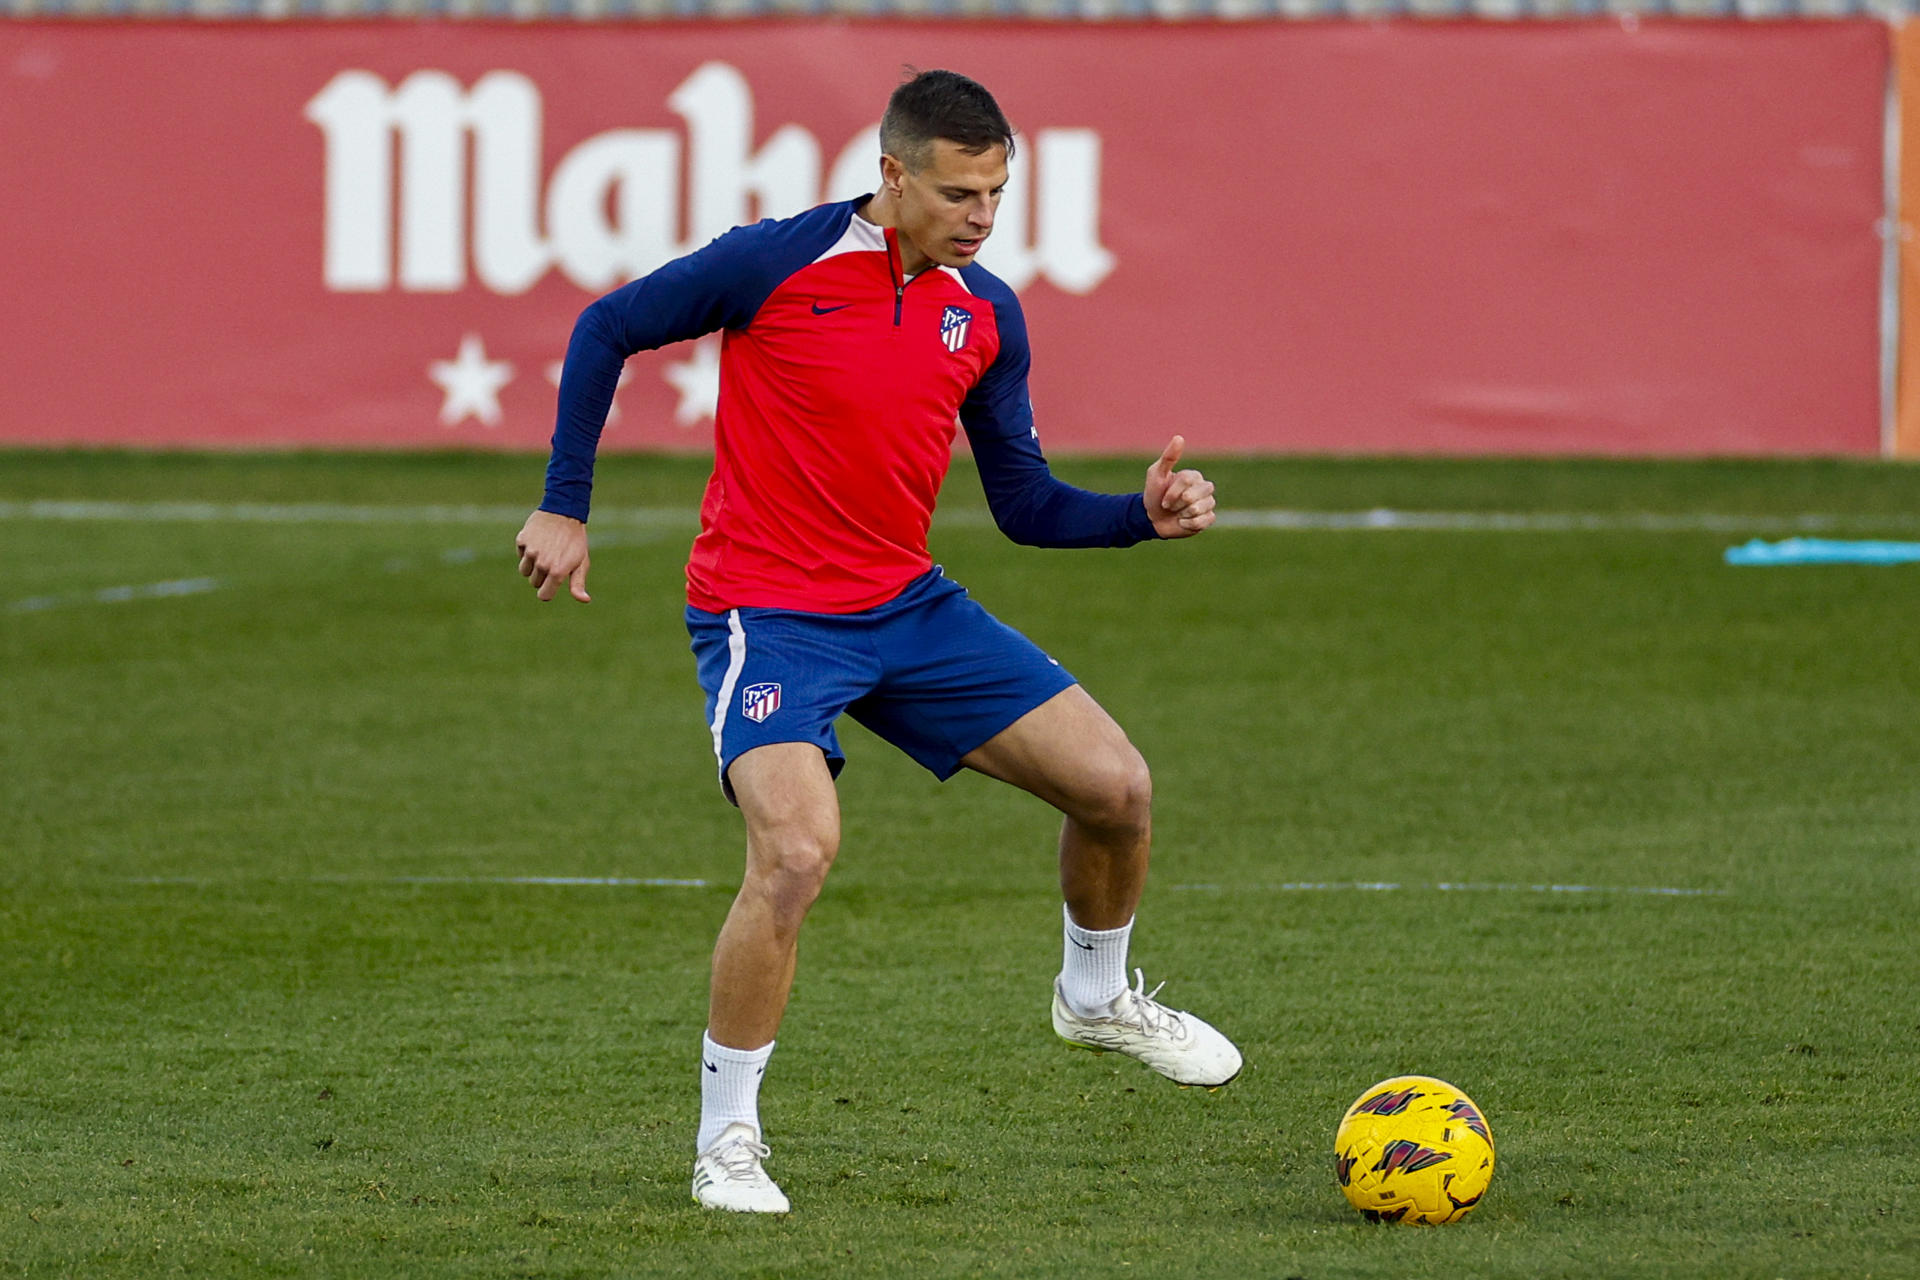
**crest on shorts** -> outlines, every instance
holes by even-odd
[[[942,339],[949,352],[957,352],[963,348],[969,335],[972,317],[971,313],[961,307],[947,306],[944,311],[940,330]]]
[[[778,710],[781,704],[781,685],[777,683],[761,683],[747,686],[742,692],[742,714],[748,719],[758,723],[763,722]]]

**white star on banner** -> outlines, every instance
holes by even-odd
[[[667,363],[662,374],[681,396],[674,415],[676,423],[685,429],[715,418],[719,392],[720,340],[706,337],[695,344],[687,360]]]
[[[620,421],[621,415],[617,400],[618,391],[627,385],[630,377],[630,370],[623,366],[619,375],[615,391],[615,398],[610,404],[605,425],[610,427]],[[548,381],[557,388],[560,384],[564,367],[564,361],[555,361],[548,365],[545,372]]]
[[[487,427],[497,426],[501,418],[499,392],[515,377],[514,366],[507,361],[488,361],[480,334],[468,333],[462,339],[454,361],[435,361],[429,364],[429,376],[445,393],[439,419],[443,426],[454,427],[469,417],[477,418]]]

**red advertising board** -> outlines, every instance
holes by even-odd
[[[1894,28],[1902,139],[1899,170],[1900,310],[1897,406],[1891,453],[1901,457],[1920,457],[1920,251],[1920,181],[1920,112],[1920,23],[1908,21]]]
[[[875,169],[873,125],[903,66],[953,66],[989,84],[1022,131],[1018,167],[985,261],[1022,290],[1034,342],[1036,412],[1050,449],[1155,452],[1176,427],[1201,451],[1875,452],[1879,442],[1877,327],[1885,33],[1877,22],[1005,25],[875,22],[630,25],[16,23],[0,26],[0,239],[8,259],[0,322],[0,441],[171,446],[539,447],[550,433],[555,373],[576,313],[590,298],[737,223],[865,190]],[[706,448],[716,342],[632,360],[607,448]]]

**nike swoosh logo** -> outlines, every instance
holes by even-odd
[[[717,1073],[718,1069],[716,1064],[709,1062],[703,1062],[703,1064],[708,1071]]]
[[[817,316],[831,313],[848,307],[854,304],[840,304],[828,307],[822,307],[816,299],[812,305],[812,313]]]
[[[1077,939],[1068,939],[1076,946],[1089,951],[1096,950],[1095,945],[1079,943]]]

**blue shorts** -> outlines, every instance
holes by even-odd
[[[846,615],[746,606],[719,615],[690,607],[685,611],[724,793],[736,800],[726,774],[738,755],[771,743],[806,742],[819,746],[836,778],[846,762],[833,725],[843,711],[944,780],[959,771],[961,758],[1077,681],[1024,636],[994,618],[936,566],[876,609]]]

